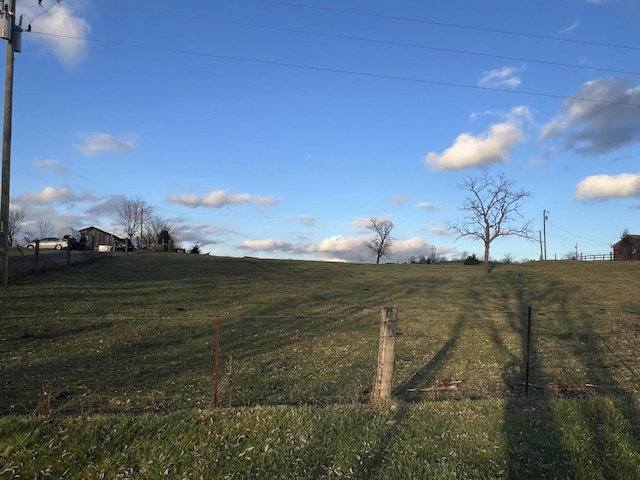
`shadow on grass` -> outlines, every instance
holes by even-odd
[[[394,390],[393,396],[405,402],[417,402],[423,400],[423,395],[420,391],[421,388],[425,388],[432,385],[436,379],[437,374],[449,356],[456,347],[459,341],[466,322],[462,317],[458,317],[452,329],[449,339],[445,342],[437,353],[412,376]]]
[[[634,371],[624,360],[621,352],[616,352],[614,345],[608,343],[608,335],[597,333],[592,317],[577,319],[567,315],[561,320],[570,330],[584,332],[584,334],[570,337],[567,342],[567,347],[574,356],[580,359],[582,366],[590,383],[604,387],[597,390],[592,401],[584,401],[577,408],[588,430],[591,443],[587,450],[594,478],[634,478],[638,473],[637,459],[640,455],[640,413],[638,409],[637,394],[629,391],[618,382],[612,373],[611,366],[613,360],[629,371],[631,377],[638,381],[638,372]]]
[[[549,396],[539,394],[526,397],[524,385],[525,375],[524,361],[526,357],[527,343],[527,316],[523,314],[535,299],[530,296],[539,297],[552,294],[558,285],[549,283],[536,292],[537,285],[531,285],[527,275],[513,278],[505,278],[506,283],[501,286],[504,293],[516,298],[515,309],[509,313],[508,326],[519,339],[519,354],[509,354],[510,359],[505,365],[503,372],[503,379],[509,393],[505,405],[503,430],[506,440],[509,478],[574,478],[570,455],[564,449],[559,429],[554,416],[554,409]],[[532,342],[530,353],[530,371],[541,372],[543,367],[540,363],[536,345]],[[493,331],[491,335],[497,347],[506,350],[499,340],[499,332]]]
[[[504,431],[508,453],[509,478],[585,478],[637,478],[638,460],[640,453],[640,415],[636,401],[637,395],[627,390],[619,383],[611,366],[618,354],[613,345],[606,345],[611,335],[601,324],[597,329],[593,316],[577,310],[576,306],[585,303],[579,287],[563,285],[553,281],[541,286],[527,284],[526,277],[510,278],[502,287],[516,300],[517,307],[510,316],[509,328],[520,336],[521,354],[513,356],[504,369],[504,381],[510,393],[506,400],[504,416]],[[524,362],[527,338],[526,317],[520,314],[532,303],[546,296],[555,296],[558,308],[544,317],[549,343],[541,343],[542,337],[532,336],[530,355],[530,367],[533,384],[528,397],[524,397]],[[499,332],[493,332],[494,343],[501,349]],[[601,386],[589,391],[585,383]],[[632,377],[637,379],[637,372],[631,372]]]

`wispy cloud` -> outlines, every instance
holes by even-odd
[[[417,205],[417,207],[423,209],[431,211],[437,210],[438,208],[438,206],[437,205],[430,202],[419,202]]]
[[[558,31],[563,34],[569,33],[575,30],[580,26],[581,22],[580,20],[575,20],[572,24]]]
[[[229,205],[247,204],[256,205],[272,205],[278,203],[279,200],[274,197],[269,197],[257,196],[246,193],[240,194],[233,194],[226,190],[216,190],[199,196],[190,193],[179,196],[168,196],[164,198],[164,202],[181,204],[190,207],[207,207],[220,208]]]
[[[97,134],[88,135],[82,144],[75,146],[84,156],[91,157],[109,152],[125,152],[133,150],[135,147],[135,142],[131,139],[118,139],[109,134],[101,133],[95,133]]]
[[[302,225],[307,226],[313,226],[316,224],[316,220],[313,217],[309,215],[298,215],[295,217],[297,221],[299,221]]]
[[[36,168],[40,170],[46,171],[50,171],[62,175],[66,175],[70,172],[66,168],[60,165],[58,161],[50,159],[46,160],[36,160],[33,162]]]
[[[397,206],[401,205],[405,203],[410,199],[410,195],[397,195],[392,198],[392,204],[396,206]]]
[[[478,82],[479,86],[494,88],[500,88],[504,87],[509,88],[515,88],[521,84],[521,79],[516,74],[524,70],[524,67],[504,67],[500,69],[495,69],[483,72],[482,76]]]

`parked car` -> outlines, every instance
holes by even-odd
[[[136,247],[130,239],[120,239],[115,242],[115,251],[135,251]]]
[[[44,239],[39,240],[39,249],[53,249],[58,250],[67,249],[68,245],[68,241],[66,239],[62,239],[55,237],[42,238]],[[37,242],[29,242],[26,246],[26,248],[35,248]]]

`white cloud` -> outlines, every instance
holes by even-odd
[[[263,252],[279,252],[298,253],[300,252],[300,248],[286,241],[270,239],[263,239],[259,240],[247,240],[242,242],[239,247],[240,249]]]
[[[340,235],[327,238],[316,244],[310,245],[306,248],[307,251],[312,252],[332,253],[333,254],[341,252],[349,252],[355,250],[362,251],[366,243],[366,239],[351,237],[345,237]]]
[[[425,162],[435,170],[457,170],[494,163],[507,163],[511,156],[511,151],[516,145],[524,140],[522,129],[523,120],[531,123],[531,114],[528,108],[523,106],[517,106],[503,116],[506,121],[491,126],[488,132],[478,136],[474,136],[468,133],[464,133],[458,136],[453,145],[440,154],[431,151],[425,158]]]
[[[63,175],[65,175],[69,173],[67,169],[60,165],[58,161],[50,159],[46,160],[37,160],[33,162],[34,164],[39,170],[50,171]]]
[[[86,201],[94,199],[93,195],[89,193],[82,195],[73,194],[69,186],[65,186],[57,188],[49,186],[44,188],[39,192],[22,195],[17,197],[16,201],[27,204],[40,205],[50,203],[70,203],[80,201]]]
[[[266,253],[273,253],[286,254],[299,257],[317,258],[324,261],[359,262],[370,260],[370,257],[365,245],[366,239],[351,237],[335,236],[323,240],[319,242],[305,245],[299,245],[286,241],[274,239],[267,239],[245,240],[239,245],[239,249],[257,254]]]
[[[614,176],[602,175],[598,175],[586,177],[576,186],[575,193],[576,198],[581,199],[596,199],[619,198],[640,196],[640,174],[622,174]]]
[[[493,163],[507,163],[510,159],[513,148],[524,140],[522,129],[522,120],[530,121],[531,116],[527,107],[516,107],[504,116],[505,122],[492,125],[486,133],[477,136],[467,133],[460,134],[451,146],[441,153],[430,152],[425,158],[425,162],[435,170],[459,170],[467,168],[481,166]]]
[[[135,146],[134,140],[118,139],[108,134],[100,133],[87,136],[83,144],[76,146],[83,155],[90,157],[109,152],[125,152],[133,150]]]
[[[500,69],[495,69],[483,72],[482,76],[478,82],[479,86],[494,88],[499,88],[504,87],[511,88],[515,88],[521,84],[521,79],[516,74],[525,69],[522,67],[504,67]]]
[[[640,86],[631,86],[628,80],[620,78],[599,78],[585,83],[572,97],[564,101],[559,113],[541,128],[540,140],[544,141],[559,137],[563,138],[562,145],[556,149],[563,150],[571,150],[580,154],[591,155],[611,152],[630,144],[640,141],[640,107]]]
[[[80,11],[83,7],[82,3],[74,2],[68,5],[58,3],[46,12],[34,2],[19,2],[17,15],[24,13],[32,27],[33,33],[41,33],[45,35],[33,35],[29,36],[49,50],[65,65],[72,66],[79,64],[85,58],[87,50],[87,41],[83,40],[91,33],[91,27],[85,18],[81,16]],[[50,2],[44,1],[43,5],[49,6]]]
[[[248,193],[240,194],[232,194],[227,190],[219,190],[206,193],[200,197],[194,194],[186,194],[179,196],[171,196],[165,197],[164,201],[170,203],[176,203],[191,207],[209,207],[220,208],[227,205],[234,204],[271,205],[277,203],[278,200],[273,197],[268,197],[254,196]]]
[[[363,262],[370,259],[370,254],[366,246],[367,239],[355,237],[334,236],[323,240],[319,243],[307,245],[305,249],[308,253],[320,256],[321,260],[355,262]]]
[[[294,256],[304,256],[324,261],[355,262],[353,263],[373,262],[374,259],[366,245],[368,239],[361,237],[352,237],[337,235],[322,240],[316,243],[310,243],[305,245],[295,244],[284,240],[270,239],[245,240],[239,245],[239,249],[257,253],[273,253],[288,254]],[[411,256],[431,255],[431,245],[419,236],[407,239],[395,239],[391,251],[393,261],[404,262]]]
[[[398,239],[394,240],[391,250],[394,258],[398,259],[400,262],[405,260],[412,255],[416,256],[419,255],[430,255],[431,245],[423,239],[419,237],[414,237],[407,239]]]

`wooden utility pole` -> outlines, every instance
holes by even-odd
[[[143,225],[143,221],[144,207],[140,206],[140,239],[138,247],[138,253],[141,253],[141,249],[143,242],[143,232],[144,230]]]
[[[14,38],[18,43],[21,29],[15,26],[15,16],[16,0],[9,0],[8,5],[2,4],[2,12],[0,12],[0,21],[2,21],[1,32],[3,38],[7,39],[5,81],[3,135],[2,144],[2,163],[0,205],[0,267],[2,271],[2,281],[4,286],[8,286],[8,276],[9,242],[8,242],[10,202],[10,167],[12,123],[13,80],[14,76]]]
[[[544,258],[543,258],[546,262],[547,258],[547,249],[546,228],[546,222],[548,219],[547,211],[543,208],[543,228],[544,248]]]
[[[390,402],[395,368],[395,342],[397,329],[398,315],[397,307],[383,307],[380,328],[380,335],[377,367],[370,399],[371,404]]]

